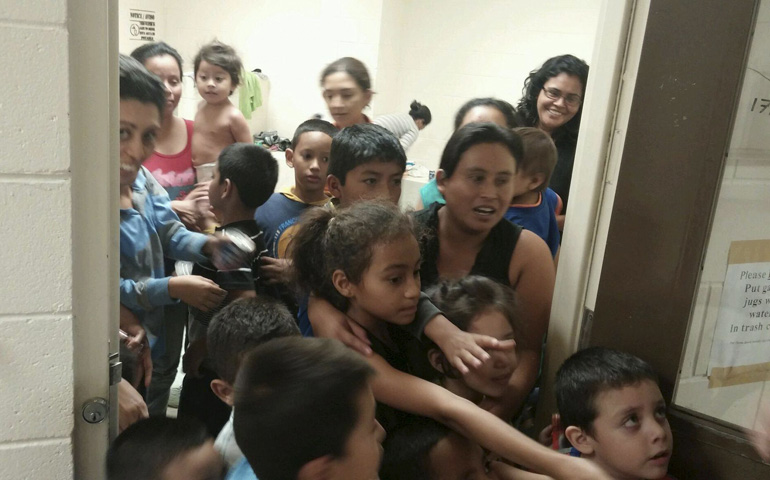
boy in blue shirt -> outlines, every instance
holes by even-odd
[[[294,134],[290,148],[285,151],[287,165],[294,169],[295,185],[280,192],[273,193],[267,201],[256,210],[255,219],[264,233],[268,256],[274,259],[284,259],[287,247],[301,213],[312,206],[324,206],[330,199],[325,191],[327,172],[332,141],[339,130],[329,122],[317,119],[311,119],[300,124]],[[267,266],[276,264],[274,262],[267,262]],[[270,269],[265,268],[266,275]]]
[[[517,165],[517,170],[514,180],[514,196],[505,215],[506,219],[538,235],[545,241],[555,258],[561,239],[556,218],[556,210],[560,208],[561,201],[556,193],[548,187],[549,181],[555,167],[558,155],[556,148],[549,135],[537,128],[527,127],[513,129],[521,137],[524,149],[524,155]]]
[[[182,260],[199,261],[215,256],[220,264],[237,263],[227,261],[222,254],[222,246],[232,243],[226,239],[191,232],[187,230],[170,207],[170,200],[164,189],[141,164],[152,154],[166,98],[163,84],[134,59],[121,54],[120,59],[120,302],[136,316],[139,322],[129,322],[130,315],[121,316],[121,328],[131,336],[130,343],[143,342],[145,331],[152,351],[153,373],[147,396],[149,414],[165,415],[169,391],[177,370],[166,363],[173,360],[164,357],[166,345],[164,306],[182,301],[202,310],[209,310],[221,302],[226,292],[210,280],[197,276],[169,277],[165,275],[164,256]]]

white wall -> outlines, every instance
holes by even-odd
[[[0,303],[0,462],[3,478],[53,479],[72,478],[73,380],[71,210],[68,104],[69,99],[67,0],[30,0],[23,2],[4,2],[0,15],[0,62],[13,68],[3,78],[6,93],[0,118],[0,211],[3,227],[0,231],[0,262],[3,266],[2,299]]]
[[[700,282],[693,310],[689,333],[675,399],[676,404],[745,427],[753,427],[760,402],[770,403],[770,382],[749,384],[709,389],[707,373],[727,265],[728,250],[732,241],[770,239],[770,138],[767,134],[770,119],[769,115],[750,111],[754,97],[767,98],[767,78],[770,73],[770,60],[765,53],[770,43],[770,2],[762,1],[733,132]]]
[[[602,0],[586,0],[579,2],[567,0],[547,0],[534,3],[530,0],[484,0],[476,1],[454,0],[384,0],[382,29],[375,102],[378,114],[406,112],[412,100],[416,99],[431,109],[433,120],[409,151],[410,160],[422,163],[432,169],[438,166],[440,154],[453,129],[454,115],[462,104],[474,97],[498,97],[515,105],[519,101],[524,80],[530,71],[539,67],[546,59],[556,55],[570,53],[584,59],[590,64]]]
[[[530,0],[420,0],[287,0],[280,2],[261,0],[230,0],[216,5],[199,0],[126,0],[121,2],[121,52],[128,53],[141,42],[131,41],[127,35],[127,8],[147,8],[158,12],[158,37],[178,49],[186,61],[185,70],[192,71],[192,60],[199,47],[215,37],[236,47],[248,70],[258,67],[270,77],[271,88],[266,126],[289,138],[298,124],[313,114],[328,112],[320,94],[319,75],[326,64],[342,56],[356,56],[368,66],[376,93],[369,113],[382,114],[407,111],[410,102],[416,98],[431,108],[434,120],[410,150],[409,158],[435,168],[446,140],[451,136],[454,113],[468,99],[479,96],[496,96],[515,104],[520,97],[524,79],[548,57],[570,52],[590,63],[601,0],[572,1],[564,0],[545,0],[534,9]],[[188,119],[194,114],[197,94],[188,79],[179,112]]]

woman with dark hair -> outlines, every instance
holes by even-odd
[[[374,119],[373,123],[377,124],[382,126],[395,135],[398,139],[405,151],[415,142],[421,130],[430,123],[432,118],[430,110],[427,106],[423,105],[415,100],[410,105],[410,111],[406,113],[393,114],[380,116]]]
[[[589,68],[586,62],[572,55],[567,54],[548,59],[539,69],[532,71],[524,83],[523,95],[518,105],[518,112],[527,126],[536,127],[550,134],[558,150],[558,160],[550,181],[549,187],[559,195],[563,202],[562,214],[557,216],[559,230],[563,229],[565,212],[567,207],[576,145],[581,118],[583,101]]]
[[[195,173],[192,162],[192,152],[191,145],[193,130],[193,122],[173,115],[182,96],[182,58],[176,50],[164,42],[157,42],[143,45],[135,49],[130,55],[138,61],[149,71],[157,76],[164,84],[167,96],[153,153],[143,164],[167,192],[170,198],[172,208],[188,229],[198,230],[199,214],[195,199],[207,196],[207,190],[205,186],[197,189],[190,195],[196,183]]]
[[[455,117],[454,126],[455,132],[461,127],[470,123],[490,122],[510,129],[520,127],[524,125],[511,103],[496,98],[484,97],[471,99],[461,106]],[[444,204],[445,200],[439,191],[435,178],[420,189],[420,197],[415,207],[416,210],[420,210],[434,203]]]
[[[323,96],[336,127],[342,128],[361,123],[371,123],[369,117],[362,112],[370,104],[373,94],[369,72],[363,62],[353,57],[343,57],[329,64],[321,73],[320,82],[323,92]]]

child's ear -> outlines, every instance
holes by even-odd
[[[432,348],[428,352],[428,358],[429,362],[433,367],[435,369],[443,374],[447,374],[444,370],[444,354],[440,349]]]
[[[223,181],[222,198],[228,198],[234,196],[232,195],[237,195],[237,188],[233,182],[228,178]]]
[[[590,455],[594,453],[594,448],[593,439],[583,429],[576,426],[568,426],[564,432],[565,436],[574,448],[581,452],[582,455]]]
[[[347,298],[351,298],[353,295],[353,284],[349,280],[345,273],[342,270],[338,269],[333,272],[332,277],[332,282],[336,290],[342,295]]]
[[[232,386],[227,382],[221,379],[215,379],[210,382],[210,387],[216,396],[222,400],[223,402],[232,407],[234,402],[233,399],[234,390]]]
[[[329,174],[327,177],[327,188],[329,191],[335,198],[340,199],[342,198],[341,186],[342,186],[340,181],[335,175]]]
[[[288,148],[285,151],[285,160],[288,167],[293,168],[294,168],[293,163],[293,159],[294,153],[292,149]]]
[[[439,192],[443,195],[444,195],[445,184],[446,180],[446,175],[443,169],[440,169],[436,171],[436,181]]]
[[[328,480],[333,478],[333,459],[330,455],[326,455],[312,460],[302,466],[297,475],[297,480]]]
[[[531,191],[536,189],[546,182],[546,176],[542,173],[535,173],[537,174],[530,175],[530,179],[527,185],[528,191]]]

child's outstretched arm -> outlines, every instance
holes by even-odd
[[[390,366],[383,358],[375,354],[366,358],[377,373],[371,383],[376,400],[394,408],[418,415],[430,417],[442,423],[484,447],[509,460],[556,479],[583,480],[611,480],[598,467],[584,459],[564,455],[540,445],[487,411],[437,385],[399,371]]]
[[[250,128],[243,115],[237,108],[233,107],[230,117],[230,131],[235,142],[246,143],[253,143],[253,139],[251,135]]]

